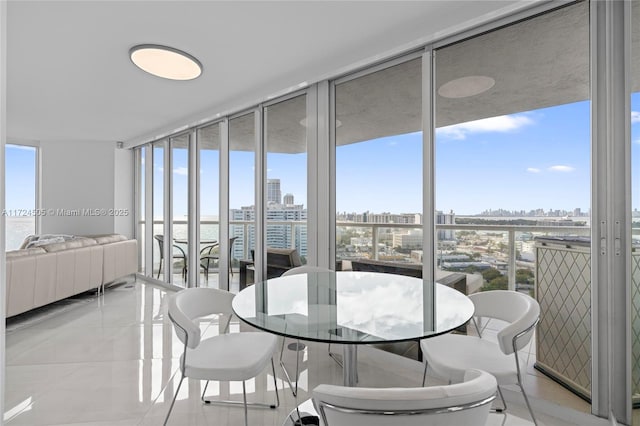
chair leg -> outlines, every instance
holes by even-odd
[[[248,426],[248,410],[247,406],[246,389],[245,381],[242,381],[243,391],[244,410],[245,418],[245,426]]]
[[[276,396],[276,408],[279,407],[280,402],[279,397],[277,383],[277,379],[275,370],[275,366],[274,361],[272,356],[271,360],[272,370],[274,381],[274,385]]]
[[[207,402],[204,397],[209,383],[209,380],[207,380],[204,387],[201,397],[201,401],[206,404]]]
[[[523,385],[521,381],[520,376],[518,376],[518,384],[524,397],[527,407],[530,413],[532,419],[535,426],[538,426],[538,424],[529,401],[528,397],[524,389]]]
[[[292,393],[294,397],[297,397],[298,380],[299,368],[299,357],[300,355],[298,351],[296,351],[296,367],[295,386],[294,386],[290,376],[283,361],[283,353],[285,341],[286,337],[283,337],[279,362]],[[297,342],[299,345],[299,340]]]
[[[522,381],[522,374],[520,364],[517,347],[516,346],[516,336],[513,340],[514,356],[516,365],[517,381],[525,400],[525,402],[532,418],[534,425],[538,426],[538,424],[535,417],[527,395],[524,388]]]
[[[422,387],[424,387],[426,382],[426,378],[428,366],[428,363],[425,357],[424,365],[425,363],[424,368],[422,382]]]
[[[332,352],[331,351],[331,343],[329,343],[328,346],[328,355],[342,368],[343,366],[342,361]]]
[[[161,270],[162,269],[162,265],[163,259],[161,258],[160,260],[158,272],[157,277],[157,279],[159,279]]]
[[[206,390],[209,381],[207,381],[201,397],[201,401],[206,405],[236,406],[243,405],[248,406],[253,408],[268,409],[276,409],[279,405],[279,397],[277,393],[276,395],[277,405],[273,404],[254,402],[248,403],[235,400],[218,400],[220,399],[210,400],[204,398]],[[277,392],[277,386],[276,388],[276,394]]]
[[[185,377],[181,372],[182,376],[172,400],[169,410],[167,414],[164,422],[163,425],[166,426],[170,415],[172,411],[177,395],[179,392],[182,383]]]
[[[497,386],[497,391],[499,395],[502,402],[502,407],[493,409],[492,411],[494,411],[497,413],[501,413],[506,411],[507,409],[507,405],[505,400],[501,389],[500,386]]]

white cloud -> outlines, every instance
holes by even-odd
[[[549,167],[548,171],[559,172],[571,172],[575,170],[575,168],[571,166],[563,165],[557,165]]]
[[[173,169],[173,173],[178,175],[187,176],[188,174],[188,168],[186,167],[178,167]]]
[[[640,138],[633,140],[633,143],[636,144],[640,144]]]
[[[640,123],[640,111],[632,111],[631,114],[631,123]]]
[[[436,135],[459,140],[465,139],[470,134],[477,133],[500,132],[508,132],[515,131],[523,127],[535,123],[528,115],[519,114],[517,115],[506,115],[477,120],[459,124],[443,127],[436,130]]]
[[[527,168],[527,172],[534,173],[540,173],[541,171],[540,169],[532,167],[528,167],[530,168]]]
[[[398,142],[394,140],[395,141],[390,141],[388,144],[388,146],[394,146],[398,145]]]

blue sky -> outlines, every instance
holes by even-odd
[[[492,118],[439,129],[436,133],[436,207],[440,210],[453,210],[458,214],[475,214],[487,209],[530,210],[539,208],[572,210],[580,207],[584,213],[588,211],[590,202],[590,102],[585,101],[542,109],[530,112]]]
[[[586,212],[590,203],[590,147],[589,102],[585,101],[522,113],[465,123],[438,129],[436,133],[436,208],[445,211],[453,210],[457,215],[474,214],[487,209],[581,209]],[[336,155],[337,210],[351,212],[378,212],[409,213],[422,211],[422,157],[421,136],[420,132],[383,138],[338,147]],[[34,207],[35,169],[34,148],[7,145],[6,209],[29,209]],[[283,154],[269,153],[267,161],[267,176],[281,179],[282,194],[294,193],[296,203],[306,204],[306,154]],[[250,152],[233,151],[230,158],[231,208],[254,204],[254,155]],[[201,215],[217,215],[219,194],[218,173],[219,152],[203,151],[201,161]],[[632,153],[633,183],[633,206],[640,208],[640,92],[632,96]],[[186,150],[174,150],[174,215],[178,217],[186,212],[187,164]],[[159,216],[163,193],[161,178],[164,172],[159,148],[155,157],[155,217]]]
[[[36,168],[36,148],[9,144],[6,147],[6,159],[5,180],[6,184],[5,207],[8,210],[24,209],[30,210],[35,208],[35,190]]]
[[[453,210],[458,215],[475,214],[487,209],[530,210],[539,208],[572,210],[576,207],[588,213],[590,202],[590,131],[589,102],[585,101],[521,113],[475,121],[436,129],[436,208],[445,211]],[[337,211],[410,213],[422,211],[422,134],[418,132],[340,146],[336,153]],[[280,179],[282,194],[294,193],[296,203],[306,204],[306,154],[283,154],[269,153],[267,160],[267,177]],[[252,152],[232,151],[230,159],[231,208],[254,204],[254,156]],[[205,151],[201,161],[202,196],[201,209],[203,215],[218,215],[218,151]],[[174,153],[174,216],[186,213],[186,151],[177,149]],[[632,101],[633,169],[640,170],[640,94],[636,94]],[[156,180],[162,176],[162,165],[156,160]],[[157,203],[161,203],[161,186],[156,189]],[[634,193],[640,193],[640,180]],[[640,198],[634,195],[634,206]]]

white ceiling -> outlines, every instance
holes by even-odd
[[[27,1],[9,0],[8,7],[7,87],[8,138],[38,140],[133,140],[167,130],[190,121],[250,104],[303,83],[316,81],[395,52],[417,46],[431,39],[532,4],[528,1],[274,1]],[[205,71],[197,80],[183,82],[167,81],[148,75],[133,66],[128,57],[129,47],[143,43],[163,44],[189,52],[202,62]]]

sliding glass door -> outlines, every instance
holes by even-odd
[[[265,202],[266,240],[267,248],[289,249],[297,252],[302,262],[306,264],[307,250],[307,163],[306,120],[306,95],[301,95],[264,107],[264,116],[266,163],[266,198]]]
[[[199,225],[200,245],[198,249],[200,260],[199,286],[204,286],[216,288],[220,288],[220,254],[221,242],[219,236],[220,225],[219,221],[220,215],[220,137],[220,123],[215,123],[198,130],[198,161],[200,169],[198,177],[199,181],[199,198],[200,220]]]
[[[253,112],[230,119],[229,122],[229,149],[228,153],[229,163],[229,239],[235,238],[231,251],[231,259],[245,260],[254,258],[256,245],[256,226],[255,193],[256,171],[255,115]],[[246,276],[243,268],[241,280]]]
[[[536,297],[541,306],[541,318],[537,328],[535,345],[526,349],[530,354],[524,385],[537,398],[551,398],[561,390],[555,382],[563,383],[575,396],[565,392],[572,405],[581,406],[591,397],[592,376],[591,319],[591,246],[590,242],[591,170],[591,119],[589,52],[589,3],[581,2],[440,48],[435,51],[435,111],[436,133],[435,160],[437,227],[437,266],[441,273],[467,273],[467,292],[513,289]]]
[[[338,269],[365,269],[375,262],[386,262],[395,267],[421,270],[423,247],[422,218],[423,175],[422,98],[422,57],[418,57],[382,67],[378,70],[337,81],[335,85],[335,103],[336,235],[336,261]]]

